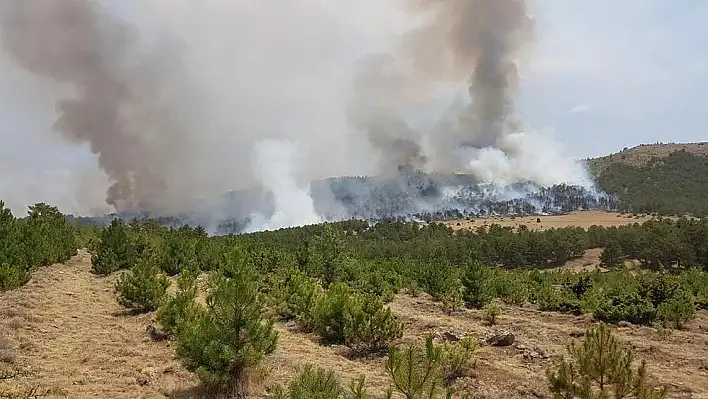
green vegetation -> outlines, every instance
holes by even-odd
[[[165,228],[153,220],[125,222],[117,220],[98,232],[70,225],[56,209],[41,203],[31,208],[28,217],[17,220],[0,204],[0,290],[21,286],[37,267],[69,259],[81,244],[92,249],[92,271],[100,276],[122,271],[116,286],[118,302],[139,313],[157,310],[157,321],[174,339],[178,358],[211,389],[244,397],[249,375],[276,347],[278,335],[274,328],[276,318],[316,334],[322,345],[346,345],[349,355],[381,356],[388,351],[385,366],[391,382],[391,393],[410,398],[450,397],[455,379],[470,375],[478,345],[476,337],[439,345],[429,337],[423,346],[416,342],[401,347],[403,324],[386,305],[398,292],[426,293],[450,315],[465,306],[481,310],[489,325],[498,322],[500,301],[508,305],[532,305],[543,311],[593,315],[596,320],[682,328],[702,309],[708,309],[708,219],[660,219],[621,227],[562,228],[539,231],[490,225],[471,231],[455,231],[443,225],[384,221],[371,225],[361,221],[348,221],[234,236],[208,237],[203,228]],[[646,387],[644,366],[634,367],[632,358],[603,330],[590,331],[585,345],[571,348],[571,358],[548,375],[553,391],[562,398],[591,397],[606,388],[633,394],[618,397],[656,397]],[[368,398],[364,379],[352,381],[346,388],[327,370],[307,368],[286,388],[276,392],[276,397]],[[605,271],[573,272],[558,267],[594,248],[603,248],[601,259]],[[601,360],[602,370],[588,368],[602,345],[609,345]],[[176,280],[177,290],[167,295],[168,275]],[[604,379],[610,372],[615,380]]]
[[[130,271],[121,275],[116,285],[116,290],[118,294],[118,301],[121,305],[139,312],[149,312],[157,309],[163,298],[170,283],[165,276],[161,274],[159,269],[146,259],[141,259]]]
[[[634,165],[622,162],[614,162],[597,171],[599,175],[597,180],[600,187],[607,192],[617,196],[622,210],[635,212],[667,214],[691,214],[697,216],[708,216],[708,203],[705,199],[708,195],[708,157],[698,155],[682,150],[673,153],[663,158],[655,157],[646,164]]]
[[[273,329],[274,320],[264,313],[263,297],[258,291],[254,276],[241,255],[233,251],[225,256],[220,273],[213,275],[210,284],[210,291],[206,298],[206,306],[192,306],[188,313],[179,318],[175,331],[178,355],[181,359],[186,369],[195,372],[208,387],[218,391],[231,391],[237,398],[245,397],[247,390],[247,374],[267,355],[275,351],[278,335]]]
[[[123,253],[117,264],[130,265],[134,255],[159,265],[182,265],[178,267],[161,267],[163,272],[182,271],[219,273],[228,254],[238,252],[242,263],[255,272],[255,281],[267,307],[282,320],[294,320],[301,326],[318,334],[324,344],[344,344],[359,352],[369,353],[383,350],[401,335],[400,324],[384,304],[402,289],[414,293],[422,290],[441,302],[445,310],[452,313],[463,302],[469,307],[483,308],[497,298],[511,305],[536,304],[541,310],[578,314],[590,314],[599,320],[614,323],[621,321],[649,325],[656,323],[680,327],[695,316],[695,310],[708,306],[708,246],[708,220],[682,218],[677,220],[663,219],[620,227],[563,228],[543,231],[517,230],[494,225],[471,232],[453,230],[438,224],[423,226],[400,222],[380,222],[373,226],[357,221],[351,221],[235,236],[208,238],[196,229],[153,229],[152,235],[145,236],[146,226],[151,222],[111,225],[102,233],[109,245],[100,242],[97,253]],[[542,270],[582,255],[586,249],[604,247],[602,263],[611,270],[579,273],[562,270]],[[188,251],[164,251],[166,244],[178,239],[182,248],[195,248]],[[165,324],[168,330],[180,312],[176,304]],[[492,323],[498,314],[490,304],[485,312]],[[623,265],[635,262],[641,270],[631,271]],[[184,260],[174,263],[172,255]],[[150,257],[144,248],[152,248]],[[167,301],[169,307],[177,302]]]
[[[79,246],[84,243],[82,233],[70,225],[62,214],[56,208],[43,203],[39,203],[29,207],[27,218],[15,218],[2,201],[0,201],[0,291],[16,288],[26,283],[31,277],[32,272],[39,267],[65,261],[77,253]]]
[[[646,363],[642,361],[635,369],[635,361],[633,353],[619,343],[606,326],[602,325],[587,331],[585,339],[582,345],[571,344],[567,349],[571,359],[562,361],[556,370],[548,370],[547,375],[550,389],[555,398],[574,399],[610,398],[615,399],[662,399],[667,396],[667,387],[655,389],[648,384]]]

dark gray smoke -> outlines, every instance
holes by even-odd
[[[170,46],[161,46],[157,52],[139,56],[137,46],[138,32],[130,27],[111,18],[94,2],[89,0],[1,0],[0,5],[0,21],[2,44],[5,52],[10,54],[19,66],[38,76],[54,80],[67,86],[72,93],[59,99],[56,105],[58,117],[53,128],[67,139],[79,143],[87,143],[97,156],[100,167],[107,175],[111,183],[106,201],[120,211],[154,207],[161,199],[168,184],[164,158],[166,154],[178,155],[180,151],[181,136],[179,128],[164,105],[163,90],[171,76],[169,71],[176,69],[178,59]]]
[[[428,75],[443,80],[454,79],[471,74],[469,88],[472,105],[459,116],[458,124],[466,136],[461,144],[480,148],[499,145],[499,140],[508,133],[505,129],[511,115],[518,85],[518,75],[516,62],[523,48],[532,41],[534,25],[528,14],[525,0],[411,0],[414,9],[428,13],[428,19],[425,25],[406,39],[406,46],[413,58],[415,65]]]
[[[463,147],[500,147],[502,139],[512,132],[510,126],[518,84],[517,60],[525,46],[533,40],[534,23],[527,13],[526,1],[522,0],[408,0],[411,12],[424,17],[422,25],[402,37],[402,47],[398,53],[391,55],[370,56],[361,63],[355,86],[355,109],[359,110],[356,126],[364,126],[373,144],[380,149],[382,143],[392,143],[394,137],[413,145],[396,146],[400,151],[416,147],[417,159],[424,162],[428,158],[423,154],[421,137],[403,121],[382,126],[376,122],[382,120],[393,121],[402,118],[402,109],[418,95],[422,101],[434,85],[468,81],[471,104],[452,111],[438,124],[430,135],[433,148],[427,150],[438,154],[429,169],[442,170],[457,169],[461,166],[450,162],[451,153]]]
[[[352,98],[348,116],[352,126],[365,134],[370,144],[379,152],[378,173],[384,175],[396,173],[400,170],[424,170],[427,159],[420,143],[422,133],[414,129],[403,119],[401,113],[408,82],[403,70],[398,69],[395,58],[384,55],[372,55],[360,60],[357,66],[353,86]]]

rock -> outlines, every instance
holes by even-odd
[[[504,330],[497,330],[492,335],[488,336],[485,340],[486,343],[492,346],[496,346],[501,347],[509,346],[513,344],[515,340],[514,334],[508,331]]]
[[[170,338],[170,334],[169,333],[158,330],[155,326],[151,325],[147,325],[146,332],[150,338],[154,341],[162,341],[166,340]]]
[[[632,324],[626,321],[619,321],[617,324],[618,327],[623,327],[625,328],[632,327]]]
[[[570,336],[576,338],[580,338],[584,337],[585,333],[585,331],[580,330],[570,331],[569,334]]]
[[[461,340],[461,337],[448,331],[445,331],[441,333],[440,332],[439,336],[441,340],[452,342],[457,342]]]

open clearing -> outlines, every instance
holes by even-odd
[[[82,252],[68,263],[40,269],[26,286],[0,295],[0,345],[4,345],[0,368],[16,367],[24,370],[24,375],[0,381],[0,391],[19,392],[37,388],[55,398],[197,398],[206,396],[199,391],[197,378],[184,370],[176,359],[170,342],[151,342],[144,330],[154,320],[154,314],[136,316],[126,315],[116,302],[113,287],[116,276],[101,278],[90,274],[90,254]],[[398,295],[390,307],[405,323],[405,339],[417,338],[428,332],[483,335],[497,328],[507,329],[516,335],[516,345],[504,348],[483,347],[474,376],[459,381],[460,386],[468,387],[483,398],[551,398],[545,387],[544,371],[563,355],[565,345],[578,338],[593,323],[588,318],[541,312],[531,308],[503,307],[498,327],[490,327],[483,324],[480,311],[465,310],[453,316],[446,316],[438,306],[427,298]],[[708,398],[708,313],[703,312],[683,331],[674,331],[668,334],[651,328],[630,326],[616,328],[619,337],[633,346],[638,354],[650,363],[650,371],[660,382],[672,385],[671,398]],[[321,347],[314,336],[297,331],[292,325],[279,325],[280,339],[277,351],[265,364],[269,370],[268,383],[284,383],[295,374],[299,366],[309,363],[332,369],[345,381],[363,374],[378,392],[388,386],[381,358],[358,360],[347,359],[345,347]],[[263,390],[254,397],[265,396]]]
[[[592,211],[576,211],[561,215],[537,216],[512,217],[506,216],[490,216],[446,221],[442,222],[456,230],[475,230],[480,227],[496,224],[506,227],[510,227],[517,228],[522,225],[526,225],[529,230],[546,230],[551,228],[580,227],[586,229],[594,225],[606,227],[627,225],[635,223],[642,223],[652,219],[652,216],[626,214],[611,212],[591,210]],[[536,220],[540,218],[540,223]]]

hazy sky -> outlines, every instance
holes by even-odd
[[[524,122],[532,128],[552,130],[574,158],[601,155],[641,143],[661,141],[703,141],[708,139],[704,114],[704,94],[708,88],[708,29],[705,25],[708,2],[697,0],[674,2],[667,0],[535,0],[531,6],[537,25],[538,38],[526,59],[520,63],[521,91],[518,108]],[[94,158],[87,148],[64,142],[51,132],[53,100],[46,97],[46,84],[41,88],[0,53],[0,198],[24,198],[18,192],[33,191],[52,192],[51,186],[61,187],[69,177],[92,169]],[[337,18],[330,42],[319,38],[314,40],[331,54],[332,63],[315,72],[337,74],[336,67],[367,53],[381,51],[391,44],[386,40],[406,25],[406,19],[390,7],[380,6],[387,0],[297,0],[301,2],[318,3]],[[141,0],[102,0],[121,14],[135,18],[141,16]],[[233,23],[259,23],[257,14]],[[189,4],[193,0],[173,0],[178,14],[180,4]],[[301,64],[298,77],[307,74],[308,63]],[[97,197],[84,199],[89,203],[100,202],[102,193],[96,193]],[[308,52],[306,40],[298,47],[287,47]],[[83,184],[90,184],[96,175],[88,173]],[[267,45],[278,47],[278,38],[271,38]],[[219,0],[203,0],[205,9]],[[296,121],[289,121],[287,129],[298,129]],[[150,0],[156,3],[172,4],[167,0]],[[272,68],[288,68],[288,64],[277,64]],[[284,101],[272,107],[288,107]],[[289,10],[281,21],[288,21]],[[322,34],[314,29],[311,34]]]

